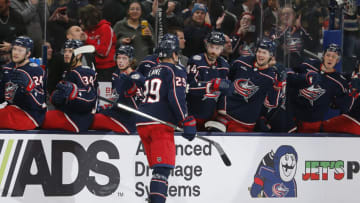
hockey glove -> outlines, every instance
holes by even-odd
[[[318,85],[321,81],[321,77],[317,72],[311,71],[307,73],[306,76],[306,80],[309,85],[314,85],[314,86]]]
[[[118,92],[119,94],[123,94],[122,93],[121,91],[125,91],[124,92],[125,97],[128,97],[135,96],[137,91],[137,87],[135,83],[129,76],[129,75],[124,74],[120,74],[119,77],[119,79],[122,81],[120,82],[123,89]]]
[[[222,92],[227,90],[230,86],[230,81],[225,79],[217,78],[215,78],[208,82],[206,86],[206,94],[212,93],[216,91],[218,91]]]
[[[29,92],[35,87],[35,84],[32,79],[25,71],[21,70],[15,70],[11,73],[10,77],[12,82],[18,85],[22,88]]]
[[[75,84],[71,82],[65,81],[61,81],[63,82],[58,83],[56,87],[59,92],[63,94],[67,101],[68,100],[73,100],[77,97],[78,93],[78,89],[76,85],[77,84]]]
[[[142,88],[144,87],[145,79],[145,77],[140,73],[135,71],[129,74],[129,75],[133,82],[135,82],[136,86]]]
[[[57,105],[61,105],[65,104],[66,100],[65,93],[64,95],[63,91],[59,90],[55,90],[51,96],[51,99],[50,100],[52,104]]]
[[[182,134],[183,137],[188,140],[191,141],[195,138],[196,132],[196,121],[194,117],[192,116],[187,116],[182,122],[183,126],[183,130],[184,130]]]
[[[351,86],[350,90],[350,94],[349,95],[355,98],[355,99],[359,97],[360,87],[360,78],[353,78],[351,81],[350,88]]]

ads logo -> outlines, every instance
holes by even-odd
[[[286,145],[282,145],[277,149],[275,153],[272,151],[265,155],[261,161],[257,169],[256,173],[254,177],[254,181],[250,189],[250,193],[252,197],[273,197],[277,198],[284,197],[297,197],[297,191],[296,182],[294,178],[296,173],[298,157],[297,153],[293,147]]]
[[[0,140],[0,184],[2,191],[1,196],[4,197],[10,196],[15,197],[23,196],[27,186],[32,185],[40,185],[45,196],[74,196],[86,187],[88,191],[97,196],[107,196],[113,193],[118,188],[120,181],[120,173],[116,166],[99,159],[97,155],[100,153],[105,153],[108,159],[119,159],[119,152],[115,145],[108,141],[104,140],[95,141],[89,145],[87,149],[75,141],[71,140],[51,140],[51,147],[46,146],[46,149],[52,149],[45,152],[43,144],[41,140]],[[71,171],[75,169],[63,168],[64,153],[70,153],[76,158],[78,167],[76,167],[77,171]],[[73,180],[64,182],[64,173],[69,174],[69,173],[76,174]],[[108,181],[99,183],[98,175],[107,177]]]

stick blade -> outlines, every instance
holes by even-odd
[[[225,153],[221,155],[221,158],[226,166],[231,166],[231,162],[227,155]]]

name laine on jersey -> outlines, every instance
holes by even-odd
[[[148,74],[148,77],[155,75],[158,75],[159,77],[161,70],[161,68],[154,68],[150,70]]]

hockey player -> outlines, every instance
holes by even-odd
[[[115,61],[117,65],[118,69],[114,72],[112,78],[113,100],[133,108],[137,109],[137,103],[136,94],[138,90],[138,87],[141,88],[145,80],[141,73],[134,71],[133,68],[135,64],[134,53],[134,48],[129,45],[122,45],[116,50],[115,57]],[[111,130],[115,132],[128,134],[132,133],[136,131],[135,120],[135,115],[126,111],[120,109],[115,106],[113,106],[110,108],[102,110],[94,116],[94,120],[90,128],[94,130]]]
[[[346,133],[360,135],[360,101],[359,97],[360,89],[360,72],[359,74],[360,66],[360,62],[359,59],[355,70],[351,75],[348,80],[350,81],[349,94],[353,99],[353,102],[350,108],[349,112],[340,115],[323,122],[323,131],[327,132]]]
[[[81,50],[82,42],[78,40],[66,40],[64,46],[64,61],[68,66],[63,76],[63,80],[58,83],[50,98],[56,109],[47,112],[42,128],[47,129],[58,129],[76,132],[87,131],[91,124],[92,123],[96,107],[97,93],[97,89],[96,72],[91,68],[87,66],[83,66],[81,62],[81,53],[88,53],[87,51],[79,52]]]
[[[218,98],[217,95],[211,95],[207,94],[206,89],[207,82],[212,80],[216,78],[227,79],[229,71],[229,64],[224,58],[220,56],[223,50],[225,42],[225,38],[223,33],[214,31],[208,35],[205,43],[206,47],[206,52],[198,55],[194,55],[189,59],[187,68],[189,71],[188,75],[189,91],[187,97],[188,105],[190,114],[194,115],[197,121],[197,126],[198,130],[205,130],[204,123],[214,117],[216,113],[216,103]]]
[[[218,111],[219,115],[216,119],[225,125],[227,129],[226,132],[249,132],[253,131],[256,122],[260,115],[260,112],[263,105],[270,109],[277,107],[282,83],[277,78],[273,65],[274,65],[273,56],[275,48],[275,44],[271,41],[263,40],[258,44],[255,56],[250,56],[240,57],[236,60],[233,63],[230,74],[233,81],[229,87],[227,86],[225,81],[218,78],[210,82],[210,91],[215,91],[220,90],[223,94],[220,98],[218,105]]]
[[[329,110],[330,105],[339,108],[341,112],[347,112],[351,104],[351,97],[349,97],[347,90],[347,84],[346,79],[340,73],[335,70],[335,65],[339,62],[341,55],[340,47],[336,44],[330,44],[324,51],[324,53],[322,61],[318,60],[311,60],[303,62],[295,71],[299,74],[288,74],[287,82],[288,96],[290,107],[294,113],[298,127],[298,132],[311,133],[320,131],[322,122],[324,119],[325,115]]]
[[[4,66],[1,71],[2,78],[0,81],[0,116],[1,120],[0,125],[1,129],[30,130],[39,127],[43,122],[46,110],[44,87],[45,73],[43,69],[34,63],[30,63],[29,60],[33,47],[33,42],[28,36],[21,36],[16,38],[12,44],[11,55],[11,60],[12,62]]]
[[[185,98],[186,80],[186,74],[180,66],[176,65],[178,62],[178,57],[179,45],[172,40],[162,40],[158,48],[158,52],[161,63],[157,66],[151,69],[145,82],[145,98],[138,109],[143,112],[175,125],[181,123],[184,130],[183,137],[191,141],[194,139],[196,131],[196,119],[192,116],[188,116]],[[142,117],[138,117],[136,126],[144,147],[150,167],[153,169],[153,175],[150,184],[150,203],[162,203],[166,202],[168,183],[168,178],[170,171],[175,166],[175,156],[174,129],[165,125],[159,123]]]

